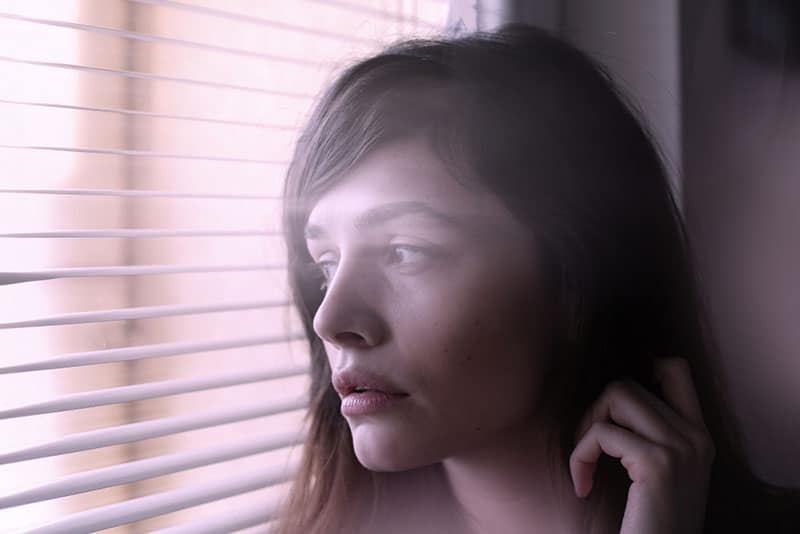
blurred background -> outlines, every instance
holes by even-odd
[[[508,21],[527,22],[558,33],[598,58],[639,104],[660,145],[696,245],[709,304],[722,349],[720,361],[757,475],[776,484],[800,486],[800,327],[798,176],[800,7],[788,0],[340,0],[0,0],[0,491],[0,532],[264,532],[271,508],[284,493],[301,439],[307,357],[286,288],[278,199],[293,144],[320,90],[351,62],[401,38],[493,28]]]

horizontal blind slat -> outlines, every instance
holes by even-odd
[[[86,392],[64,395],[45,402],[36,403],[0,411],[0,419],[5,419],[49,413],[53,413],[148,399],[167,396],[279,379],[300,376],[308,373],[308,366],[294,365],[272,370],[250,371],[213,377],[204,377],[162,381],[116,387]]]
[[[0,238],[33,238],[37,239],[44,238],[140,238],[163,237],[213,237],[270,236],[282,235],[277,231],[253,230],[185,230],[163,229],[94,229],[90,230],[66,230],[34,232],[0,233]]]
[[[65,354],[50,358],[27,363],[0,367],[0,374],[6,374],[73,367],[142,359],[153,358],[254,346],[265,344],[272,344],[305,339],[304,335],[300,333],[278,336],[255,336],[211,341],[163,343]]]
[[[299,130],[296,126],[232,120],[161,113],[120,108],[115,108],[61,104],[57,103],[27,101],[0,99],[0,103],[4,104],[24,106],[54,108],[93,112],[111,113],[150,118],[192,121],[225,125],[240,126],[274,130],[295,131]]]
[[[77,513],[63,519],[38,528],[24,531],[24,534],[76,534],[89,533],[138,521],[252,491],[284,482],[292,477],[294,469],[281,466],[258,473],[241,475],[195,487],[164,492],[134,499]]]
[[[415,24],[430,29],[439,30],[443,29],[440,26],[430,23],[421,19],[405,16],[400,13],[387,11],[363,5],[359,5],[339,0],[307,0],[310,1],[336,7],[354,12],[358,12],[381,18],[385,18]]]
[[[184,522],[174,526],[152,531],[148,534],[209,534],[230,533],[267,523],[274,518],[281,504],[281,497],[274,497],[242,509],[237,507],[235,513],[221,515]]]
[[[184,416],[175,416],[83,432],[56,439],[46,443],[12,451],[7,453],[0,454],[0,464],[6,464],[70,453],[137,441],[205,428],[284,413],[305,408],[308,400],[301,396],[297,398],[258,404],[242,408]]]
[[[243,163],[267,165],[278,165],[276,166],[288,165],[288,161],[272,160],[253,158],[218,156],[201,155],[136,150],[81,147],[44,146],[26,145],[18,145],[0,144],[0,149],[21,150],[37,150],[112,155],[136,157],[213,161],[236,163]]]
[[[44,67],[65,69],[121,76],[138,79],[172,82],[176,83],[221,89],[227,89],[304,100],[314,100],[317,95],[274,90],[258,87],[178,77],[161,75],[136,71],[98,67],[65,63],[27,60],[5,56],[0,56],[0,61]]]
[[[114,36],[141,41],[193,48],[201,50],[224,53],[269,61],[287,63],[315,67],[327,66],[324,62],[305,60],[298,58],[287,57],[240,49],[225,47],[199,42],[165,37],[126,30],[121,30],[91,25],[46,19],[35,18],[6,13],[0,13],[0,18],[36,24],[53,26]]]
[[[304,438],[303,432],[277,432],[267,436],[185,452],[174,453],[105,467],[66,476],[56,481],[0,497],[0,509],[23,505],[134,482],[200,467],[228,461],[301,444]]]
[[[280,307],[286,306],[291,303],[287,300],[278,301],[258,301],[205,305],[168,305],[124,308],[98,311],[78,312],[63,314],[40,319],[12,322],[0,323],[0,330],[6,329],[94,323],[99,322],[142,319],[234,311]]]
[[[161,198],[185,198],[239,200],[281,200],[281,197],[272,195],[232,194],[202,193],[195,193],[151,190],[127,190],[105,189],[16,189],[0,188],[0,193],[19,194],[71,195],[82,196],[107,196]]]
[[[208,265],[149,265],[127,266],[89,267],[61,268],[12,272],[0,272],[0,285],[65,278],[96,277],[134,276],[143,275],[201,273],[251,271],[260,270],[279,270],[286,269],[285,265],[259,264],[257,265],[222,265],[218,266]]]
[[[167,0],[128,0],[134,3],[153,5],[194,12],[218,18],[222,18],[250,24],[274,27],[292,31],[308,33],[315,35],[327,37],[334,39],[369,44],[375,44],[374,40],[360,37],[353,35],[344,34],[295,25],[271,19],[240,14],[201,6],[193,5]]]

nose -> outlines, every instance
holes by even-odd
[[[339,349],[364,349],[380,345],[386,338],[388,330],[378,306],[378,295],[374,287],[370,287],[369,277],[365,273],[361,273],[354,267],[343,262],[338,268],[314,317],[313,327],[319,337]]]

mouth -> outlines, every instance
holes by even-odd
[[[409,395],[390,383],[389,380],[367,371],[354,369],[347,369],[333,375],[332,380],[334,388],[343,399],[351,395],[381,394],[391,397],[404,397]]]
[[[410,396],[404,393],[396,394],[390,394],[380,390],[369,388],[354,388],[351,393],[343,397],[340,409],[341,414],[346,417],[353,417],[370,415],[375,416],[399,408],[404,405],[403,399]]]
[[[356,395],[370,393],[377,393],[390,396],[399,397],[404,397],[409,395],[401,392],[396,392],[386,391],[382,389],[378,388],[363,386],[355,386],[346,391],[343,397],[346,397],[350,395]]]

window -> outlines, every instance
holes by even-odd
[[[446,0],[360,1],[62,0],[58,2],[23,0],[0,2],[0,345],[0,436],[0,526],[11,531],[210,532],[263,529],[270,507],[282,497],[302,433],[307,357],[286,288],[278,199],[295,138],[319,90],[348,62],[402,36],[431,34],[444,28],[448,8]]]

